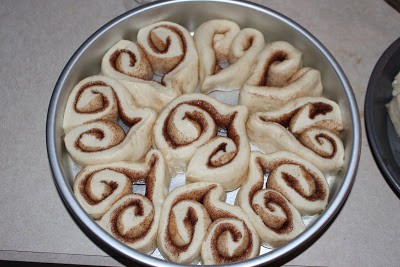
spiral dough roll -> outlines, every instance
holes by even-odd
[[[139,30],[137,38],[137,44],[127,40],[122,40],[115,44],[104,56],[102,62],[102,74],[112,77],[120,81],[129,91],[134,97],[137,104],[143,106],[149,106],[159,111],[171,100],[184,93],[190,93],[195,90],[198,82],[198,55],[192,38],[189,32],[183,27],[175,23],[163,21],[150,25]],[[153,78],[154,75],[162,76],[160,82]]]
[[[336,132],[343,130],[342,118],[340,108],[336,102],[323,97],[302,97],[288,103],[278,109],[271,111],[259,112],[255,114],[262,120],[269,122],[275,122],[289,129],[293,134],[299,134],[311,127],[319,127]]]
[[[133,125],[142,120],[148,118],[152,118],[146,123],[150,124],[155,122],[153,118],[157,115],[152,109],[146,108],[139,108],[135,105],[134,100],[130,93],[117,81],[109,77],[98,75],[94,75],[86,78],[80,81],[72,90],[68,98],[64,114],[63,127],[66,133],[78,126],[88,122],[92,122],[98,120],[108,120],[116,122],[119,116],[127,125]]]
[[[127,245],[143,253],[152,253],[157,245],[157,233],[160,217],[162,203],[167,195],[170,178],[161,153],[156,150],[151,150],[146,156],[145,161],[141,163],[120,162],[102,165],[89,166],[81,171],[74,185],[74,191],[79,201],[88,212],[92,209],[97,210],[97,201],[104,202],[108,209],[98,222],[104,229],[117,239]],[[122,186],[117,180],[120,175],[129,180],[131,184],[142,179],[146,185],[146,191],[145,195],[138,194],[129,192],[116,201],[115,198],[109,201],[110,196]],[[93,185],[93,177],[98,173],[102,173],[104,179],[97,181],[99,185]],[[105,172],[110,176],[104,177]],[[103,187],[101,183],[109,185]]]
[[[240,91],[239,104],[248,106],[251,113],[259,111],[267,111],[275,109],[299,97],[312,96],[320,96],[323,88],[321,81],[320,72],[309,67],[301,68],[301,52],[287,42],[278,41],[269,44],[258,54],[249,78],[244,84]]]
[[[119,83],[111,78],[103,76],[91,76],[78,83],[73,89],[67,102],[64,117],[64,130],[66,134],[64,139],[66,148],[75,162],[81,165],[108,163],[124,160],[130,160],[134,161],[143,157],[150,147],[152,142],[150,133],[156,118],[156,112],[148,108],[136,108],[132,97],[126,89]],[[123,130],[116,122],[119,116],[130,128],[126,135]]]
[[[216,183],[202,182],[198,182],[179,187],[172,191],[165,200],[162,208],[158,239],[158,247],[165,258],[171,261],[185,264],[189,264],[198,261],[201,254],[203,264],[226,264],[245,260],[259,255],[259,238],[254,228],[245,213],[237,206],[228,205],[224,202],[226,195],[222,186]]]
[[[329,188],[326,180],[322,172],[316,167],[310,163],[302,159],[296,155],[289,152],[275,152],[277,153],[270,154],[265,158],[266,164],[265,166],[269,172],[267,183],[267,188],[275,190],[282,194],[298,209],[301,214],[306,215],[313,215],[322,212],[325,208],[328,202],[329,192]]]
[[[228,20],[210,20],[199,26],[194,35],[194,39],[199,55],[200,89],[202,93],[208,93],[215,90],[220,90],[227,91],[240,89],[249,76],[250,69],[256,56],[265,46],[263,34],[255,29],[248,28],[241,30],[236,23]],[[223,69],[220,67],[219,63],[229,63],[229,66]]]
[[[324,172],[335,173],[343,167],[344,151],[343,142],[337,134],[337,132],[343,129],[341,114],[338,105],[332,101],[324,98],[309,98],[301,98],[287,104],[280,109],[274,111],[264,112],[258,112],[251,115],[247,123],[247,132],[251,141],[265,152],[270,153],[277,151],[284,150],[292,152],[309,161]]]
[[[172,101],[162,112],[157,119],[154,128],[154,142],[156,146],[164,155],[172,174],[184,170],[187,165],[186,177],[188,182],[208,181],[221,183],[227,191],[233,190],[240,186],[247,170],[250,151],[250,147],[246,133],[245,124],[248,114],[247,108],[243,106],[229,106],[203,94],[186,94]],[[216,136],[218,128],[226,130],[226,136]]]
[[[111,164],[91,165],[86,166],[77,176],[74,181],[74,193],[77,200],[88,214],[95,219],[100,219],[118,199],[125,195],[130,194],[132,186],[132,181],[125,173],[120,171],[116,168],[114,166],[122,165],[124,163],[109,163]]]
[[[280,246],[288,242],[304,231],[305,227],[300,214],[311,215],[319,213],[325,209],[329,195],[329,187],[323,174],[315,166],[292,153],[283,151],[267,154],[256,151],[251,153],[250,163],[247,181],[242,186],[237,195],[236,202],[247,214],[255,227],[263,244],[267,244],[276,247]],[[264,190],[264,173],[268,173],[266,187]]]

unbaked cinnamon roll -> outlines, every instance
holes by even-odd
[[[277,152],[269,154],[264,154],[258,151],[253,151],[251,155],[248,175],[247,179],[240,189],[236,198],[236,202],[248,215],[260,236],[262,243],[276,247],[282,245],[288,242],[304,231],[305,227],[300,214],[307,215],[313,215],[322,212],[326,207],[329,195],[329,187],[325,178],[321,171],[312,164],[292,153],[284,151]],[[264,177],[265,173],[268,175],[267,181],[264,185]]]
[[[170,180],[162,154],[156,150],[151,150],[146,156],[145,162],[141,163],[120,162],[102,165],[89,166],[82,170],[74,184],[74,191],[79,201],[86,211],[104,203],[108,210],[98,222],[104,229],[117,239],[127,245],[143,253],[152,253],[157,245],[157,232],[159,223],[162,204],[168,192],[168,188]],[[146,193],[143,195],[132,193],[125,194],[123,197],[116,201],[112,197],[112,204],[109,198],[123,185],[118,182],[119,177],[130,180],[130,183],[139,181],[143,181],[146,186]],[[95,180],[96,175],[102,175]]]
[[[272,111],[259,112],[255,114],[262,120],[270,122],[276,122],[289,129],[293,134],[300,134],[307,129],[311,127],[321,127],[336,132],[343,130],[343,126],[341,112],[340,108],[336,102],[323,97],[302,97],[288,103],[276,110]]]
[[[198,82],[198,55],[192,38],[189,32],[183,27],[175,23],[163,21],[148,26],[139,30],[137,38],[137,44],[126,40],[121,40],[108,51],[103,58],[102,63],[102,74],[112,77],[120,81],[129,91],[134,97],[137,104],[141,106],[149,106],[159,111],[170,101],[183,93],[190,93],[195,90]],[[162,76],[159,81],[153,78],[154,75]]]
[[[258,112],[251,115],[247,123],[247,132],[251,141],[266,153],[272,153],[276,151],[285,150],[292,152],[309,161],[323,171],[333,173],[338,171],[343,165],[344,151],[343,142],[336,133],[343,129],[341,114],[338,105],[332,101],[322,98],[301,98],[289,103],[276,111],[264,112]]]
[[[125,160],[130,160],[135,161],[143,157],[150,147],[152,142],[150,133],[156,118],[156,112],[148,108],[136,108],[132,97],[122,85],[113,79],[105,76],[91,76],[78,83],[73,89],[68,99],[64,115],[64,130],[66,134],[64,139],[66,148],[75,162],[82,165],[107,163]],[[126,135],[124,131],[116,122],[118,118],[131,127]]]
[[[128,163],[118,162],[120,163],[113,163],[97,165],[89,165],[82,169],[76,177],[74,181],[74,193],[76,198],[85,211],[94,219],[100,219],[110,208],[115,202],[125,195],[130,194],[132,186],[132,181],[123,171],[117,170],[124,168],[129,169],[130,164]]]
[[[203,93],[208,93],[215,90],[219,90],[228,91],[240,89],[245,81],[247,80],[250,74],[250,69],[256,56],[265,46],[263,34],[255,29],[247,28],[240,31],[239,26],[234,22],[227,20],[210,20],[199,26],[194,35],[194,40],[199,54],[200,90]],[[221,68],[221,64],[230,65],[225,68]]]
[[[72,90],[68,98],[64,114],[63,127],[66,133],[75,127],[88,122],[92,122],[100,119],[105,120],[117,121],[118,117],[128,125],[133,125],[147,117],[155,118],[156,114],[154,111],[148,108],[138,108],[135,103],[133,98],[129,92],[118,82],[112,78],[100,75],[94,75],[86,78],[80,81]],[[149,120],[148,123],[152,123],[155,121]]]
[[[243,106],[231,106],[220,102],[208,96],[201,94],[186,94],[172,101],[159,115],[154,126],[154,142],[157,148],[162,152],[173,176],[176,172],[184,171],[187,165],[186,178],[188,182],[208,181],[221,183],[227,191],[233,190],[240,186],[247,170],[250,151],[250,147],[246,133],[245,124],[248,114],[247,108]],[[226,136],[217,136],[218,129],[226,131]]]
[[[106,53],[102,60],[102,72],[103,74],[114,78],[118,80],[129,80],[138,81],[135,79],[139,79],[148,81],[152,80],[153,76],[153,70],[151,65],[147,58],[147,57],[143,48],[135,43],[128,40],[120,40]]]
[[[162,208],[158,239],[158,246],[160,251],[165,258],[171,261],[185,264],[189,264],[198,261],[201,255],[203,264],[226,264],[245,260],[257,256],[260,248],[259,242],[259,238],[249,219],[240,207],[227,204],[224,202],[226,195],[222,186],[216,183],[200,182],[202,183],[194,183],[179,187],[173,190],[166,198]]]
[[[239,99],[239,104],[246,105],[249,109],[251,113],[258,111],[267,111],[275,109],[297,98],[307,96],[320,96],[323,88],[321,81],[320,72],[311,68],[301,68],[301,52],[287,42],[279,41],[268,44],[258,55],[250,76],[241,89]]]

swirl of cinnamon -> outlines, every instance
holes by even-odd
[[[122,129],[117,123],[105,120],[92,121],[76,127],[65,135],[64,140],[66,148],[74,161],[83,166],[90,164],[99,164],[127,160],[135,161],[143,157],[151,145],[151,136],[150,134],[152,123],[148,122],[142,121],[132,126],[127,134]],[[146,119],[154,121],[155,117]]]
[[[169,102],[181,94],[193,92],[196,88],[198,81],[198,55],[192,38],[189,32],[183,27],[175,23],[169,22],[159,22],[141,29],[138,33],[137,40],[137,44],[126,40],[121,40],[108,51],[103,58],[102,63],[102,73],[118,80],[125,86],[134,97],[137,103],[142,106],[149,106],[159,111]],[[161,81],[153,79],[153,75],[162,76]]]
[[[104,214],[98,222],[104,229],[117,239],[127,245],[135,249],[144,253],[152,253],[157,245],[157,232],[159,223],[162,204],[167,194],[170,178],[166,173],[166,167],[161,153],[156,150],[151,150],[146,156],[145,161],[141,163],[125,162],[119,162],[108,164],[88,166],[82,170],[76,179],[74,185],[74,192],[82,206],[88,213],[100,205],[104,206],[103,210]],[[129,192],[119,195],[119,199],[115,198],[111,201],[107,200],[124,185],[119,183],[118,177],[123,177],[129,181]],[[131,184],[137,181],[144,181],[146,188],[145,196],[131,192]],[[110,188],[104,186],[101,188],[93,188],[93,176],[99,173],[103,176],[98,179],[100,183],[107,183]],[[97,195],[101,197],[94,198]]]
[[[323,88],[319,71],[306,67],[301,69],[301,52],[287,42],[279,41],[269,44],[258,54],[250,76],[241,89],[239,99],[239,104],[248,106],[251,113],[259,111],[267,111],[275,109],[299,97],[312,96],[320,96]]]
[[[228,91],[240,89],[249,76],[251,67],[257,54],[264,48],[264,37],[262,33],[255,29],[247,28],[240,31],[239,26],[234,22],[227,20],[210,20],[199,26],[194,35],[194,40],[199,53],[200,73],[200,91],[203,93],[208,93],[215,90],[219,90]],[[229,64],[229,67],[223,68],[219,64]]]
[[[73,89],[68,99],[64,115],[63,127],[66,134],[64,140],[67,149],[74,161],[81,165],[106,163],[124,160],[136,160],[142,158],[151,146],[151,137],[150,133],[156,118],[156,112],[148,108],[137,108],[132,97],[126,89],[114,79],[104,76],[97,75],[86,78],[79,82]],[[116,123],[119,117],[125,124],[131,127],[126,135],[120,126]]]
[[[131,192],[132,182],[125,174],[103,165],[103,168],[99,168],[100,165],[88,165],[76,176],[74,183],[74,190],[75,196],[80,204],[89,215],[90,216],[95,219],[100,219],[109,208],[113,204],[121,197]]]
[[[269,172],[267,183],[267,188],[275,190],[282,194],[299,210],[301,214],[307,215],[311,215],[319,213],[323,211],[327,204],[329,193],[329,187],[323,174],[316,167],[294,155],[283,155],[288,152],[278,152],[270,155],[271,160],[266,164]],[[277,166],[276,161],[282,161],[281,165]]]
[[[321,157],[329,159],[334,157],[337,153],[338,147],[337,148],[338,138],[341,143],[341,141],[339,137],[333,133],[329,131],[325,131],[320,128],[314,127],[300,134],[299,141],[306,147],[310,149],[315,153],[321,156]]]
[[[251,155],[248,175],[247,179],[239,191],[235,202],[246,212],[256,229],[263,244],[278,247],[288,242],[304,231],[305,227],[300,214],[312,215],[320,212],[324,210],[327,204],[329,193],[329,187],[323,174],[315,166],[292,153],[284,151],[277,152],[270,154],[264,154],[255,150]],[[268,174],[266,189],[263,189],[264,183],[264,173]]]
[[[242,184],[247,168],[250,152],[250,148],[246,133],[245,124],[248,113],[247,108],[242,106],[229,106],[203,94],[186,94],[172,101],[159,115],[154,126],[154,142],[157,148],[163,153],[172,174],[185,170],[187,165],[186,178],[188,182],[208,181],[221,183],[227,191],[233,190]],[[216,136],[218,128],[226,130],[226,136]]]
[[[144,51],[141,47],[134,43],[130,41],[126,40],[121,40],[114,45],[105,55],[102,60],[102,72],[103,74],[118,80],[128,79],[128,80],[133,78],[144,80],[151,80],[153,76],[153,70],[148,60]]]
[[[222,187],[217,186],[206,195],[203,202],[213,221],[209,228],[201,250],[202,262],[207,265],[226,264],[242,261],[258,256],[260,248],[260,241],[256,231],[245,212],[240,207],[230,205],[224,202],[226,196]]]
[[[239,207],[230,205],[224,202],[226,195],[222,185],[215,183],[201,182],[190,184],[176,188],[166,198],[162,208],[158,239],[158,247],[165,258],[171,261],[187,264],[194,263],[200,259],[200,252],[203,264],[226,264],[245,260],[259,255],[259,239],[257,234],[246,215]]]
[[[154,209],[150,200],[143,195],[131,193],[123,197],[113,205],[108,213],[106,213],[100,223],[107,231],[120,241],[138,250],[144,250],[137,247],[136,242],[143,240],[147,236],[149,229],[153,222],[154,218]],[[150,254],[155,248],[154,244],[152,244],[150,249],[145,249]]]
[[[75,162],[83,166],[90,164],[97,164],[128,160],[135,161],[143,157],[151,145],[151,136],[150,134],[152,123],[155,119],[155,115],[153,114],[149,118],[143,118],[143,120],[131,127],[127,134],[122,129],[117,123],[105,120],[100,120],[86,123],[75,128],[66,134],[64,138],[64,142],[67,150]]]
[[[86,78],[80,81],[72,90],[68,98],[64,114],[63,127],[65,132],[68,132],[76,126],[89,122],[101,119],[106,120],[117,121],[118,116],[128,124],[133,124],[139,121],[144,114],[151,112],[149,109],[143,110],[136,107],[132,97],[124,87],[114,79],[105,76],[95,75]]]
[[[290,241],[303,232],[305,227],[299,212],[282,194],[277,191],[269,189],[265,189],[259,190],[252,196],[251,208],[253,209],[248,214],[249,216],[255,216],[253,224],[258,231],[261,241],[266,245],[278,247]]]
[[[334,132],[343,129],[341,118],[340,111],[337,105],[330,101],[319,98],[303,98],[289,103],[281,109],[270,112],[258,112],[251,115],[247,123],[247,132],[250,140],[266,153],[271,153],[282,150],[290,151],[309,161],[323,171],[332,173],[336,172],[342,168],[344,160],[344,148],[343,143],[339,136]],[[289,126],[289,129],[284,128]]]
[[[343,130],[342,118],[340,108],[337,103],[326,98],[322,97],[302,97],[288,103],[278,109],[271,111],[260,112],[256,113],[262,121],[275,122],[289,129],[293,134],[300,134],[307,129],[311,127],[319,127],[336,132]]]

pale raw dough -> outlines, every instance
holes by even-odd
[[[393,92],[392,93],[393,97],[391,101],[386,105],[390,118],[395,128],[397,135],[400,136],[400,72],[395,76],[394,80],[392,84],[393,88]]]
[[[258,112],[251,115],[247,123],[247,134],[252,143],[256,145],[266,153],[271,153],[282,150],[290,151],[309,161],[324,172],[335,173],[342,168],[344,160],[344,148],[343,143],[337,133],[339,130],[343,129],[341,114],[338,105],[332,101],[322,98],[301,98],[293,101],[274,111]]]
[[[119,80],[129,91],[133,96],[137,105],[151,107],[159,111],[168,103],[173,99],[182,94],[194,92],[198,83],[198,56],[193,39],[188,30],[178,24],[166,21],[162,21],[143,28],[139,30],[137,38],[137,44],[127,40],[121,40],[110,49],[104,56],[102,62],[102,74]],[[162,76],[161,81],[152,80],[153,75]]]
[[[98,222],[104,229],[121,242],[143,253],[151,254],[157,248],[157,234],[161,211],[161,207],[168,193],[170,178],[162,154],[156,150],[150,150],[147,154],[144,162],[121,162],[104,165],[91,166],[85,171],[98,170],[106,168],[123,174],[133,181],[143,180],[146,185],[146,191],[145,195],[131,193],[124,196],[114,203]],[[113,182],[112,175],[109,179]]]
[[[154,126],[154,145],[162,152],[173,175],[186,169],[186,178],[188,182],[196,182],[205,181],[221,183],[227,191],[234,190],[243,183],[248,166],[250,147],[246,132],[245,124],[248,117],[248,111],[246,107],[238,105],[232,106],[222,103],[204,94],[185,94],[172,101],[159,115]],[[225,128],[227,136],[216,136],[219,127]]]
[[[326,180],[323,174],[315,166],[293,153],[282,151],[269,154],[264,154],[258,151],[253,151],[251,155],[247,179],[240,189],[236,198],[236,204],[240,206],[247,214],[255,227],[263,244],[278,247],[288,242],[305,230],[305,226],[303,222],[300,214],[307,215],[312,215],[322,212],[327,206],[329,194],[329,188]],[[268,175],[266,189],[263,189],[265,171]]]
[[[251,67],[257,55],[265,46],[263,34],[256,29],[248,28],[241,30],[237,24],[228,20],[210,20],[199,26],[194,35],[194,40],[199,54],[200,90],[203,93],[209,93],[215,90],[226,91],[238,90],[249,77]],[[220,64],[228,64],[230,65],[222,69]]]
[[[74,128],[85,123],[100,120],[108,120],[116,122],[119,116],[127,125],[132,124],[141,118],[148,116],[152,117],[156,116],[155,110],[147,108],[138,108],[132,96],[122,84],[112,78],[101,75],[94,75],[81,80],[72,90],[68,98],[64,114],[63,124],[64,132],[67,133]]]
[[[287,42],[279,41],[268,44],[258,55],[252,68],[251,75],[240,90],[239,104],[246,105],[251,113],[259,111],[268,111],[279,108],[286,103],[292,101],[297,98],[307,96],[320,96],[323,88],[319,71],[308,67],[301,68],[301,52]]]
[[[125,168],[129,167],[129,163],[110,163],[112,164],[89,165],[82,169],[76,177],[74,181],[74,193],[76,198],[85,211],[94,219],[99,219],[109,210],[112,205],[122,197],[130,193],[132,186],[132,180],[125,174],[115,169],[121,166]]]
[[[265,121],[277,122],[286,127],[288,127],[291,132],[296,134],[300,134],[307,129],[313,127],[321,127],[336,132],[343,130],[343,126],[341,113],[339,105],[333,101],[323,97],[301,97],[303,98],[298,98],[286,104],[280,108],[272,111],[261,112],[257,113],[260,118]]]
[[[135,161],[143,157],[149,149],[152,142],[150,134],[157,114],[153,109],[147,108],[138,108],[129,92],[118,82],[112,78],[100,75],[94,75],[86,78],[79,82],[73,89],[68,99],[64,115],[63,127],[66,134],[64,140],[66,148],[75,162],[81,165],[108,163],[125,160],[131,160]],[[117,123],[118,116],[126,125],[132,125],[126,135],[124,131]]]
[[[160,251],[165,258],[171,261],[184,264],[197,263],[200,259],[200,255],[203,264],[226,264],[244,260],[255,257],[259,254],[260,247],[259,242],[259,238],[255,230],[247,216],[240,207],[230,205],[225,202],[226,194],[223,187],[219,184],[207,182],[198,182],[179,187],[173,190],[166,198],[162,208],[158,239],[158,246]],[[230,236],[226,231],[226,227],[233,229]],[[196,223],[192,224],[186,223],[195,219]],[[236,243],[231,238],[237,238]]]

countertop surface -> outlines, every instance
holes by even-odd
[[[0,57],[2,64],[0,72],[0,137],[0,176],[2,180],[0,191],[0,260],[32,261],[117,266],[122,265],[93,243],[77,226],[65,208],[56,190],[47,158],[45,139],[45,126],[48,104],[56,81],[63,68],[76,49],[95,31],[107,22],[136,4],[132,1],[80,0],[58,0],[22,1],[3,0],[0,4]],[[390,44],[400,36],[400,14],[383,1],[373,0],[356,1],[342,0],[333,1],[325,0],[274,0],[257,2],[276,10],[289,17],[307,29],[323,43],[338,61],[351,83],[358,102],[362,124],[362,151],[358,173],[352,191],[345,205],[330,228],[308,249],[288,263],[289,265],[334,266],[398,266],[400,259],[400,238],[399,234],[400,210],[399,200],[380,173],[371,154],[364,129],[364,98],[370,74],[379,57]]]

